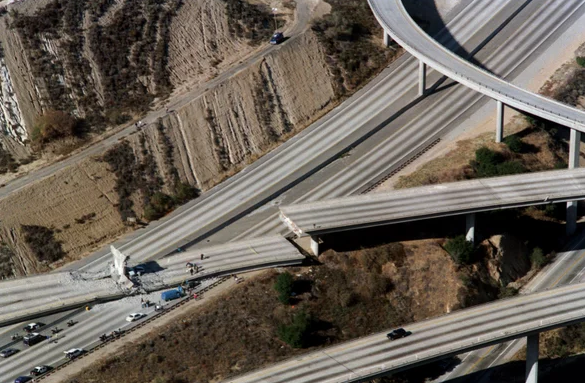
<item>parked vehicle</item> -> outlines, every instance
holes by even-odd
[[[131,322],[138,320],[146,316],[146,314],[142,313],[131,313],[126,317],[126,321]]]
[[[5,358],[7,358],[19,352],[19,350],[14,348],[9,348],[2,350],[0,353],[0,357]]]
[[[38,376],[47,373],[51,368],[50,366],[42,365],[33,368],[30,373],[30,375],[34,376]]]
[[[387,334],[387,338],[391,340],[396,340],[407,336],[411,334],[411,332],[407,331],[406,330],[402,328],[397,328],[399,329],[396,329]]]
[[[72,360],[78,357],[84,353],[85,351],[85,350],[78,348],[73,348],[71,349],[63,352],[68,359]]]
[[[14,382],[15,383],[25,383],[33,380],[33,378],[29,376],[21,376],[17,378],[16,378]]]
[[[46,339],[46,336],[42,335],[38,333],[33,333],[26,335],[23,339],[23,343],[28,346],[32,346],[36,344],[41,342]]]
[[[40,328],[45,325],[42,323],[31,323],[29,324],[23,328],[24,331],[28,333],[32,332]]]
[[[274,45],[279,44],[284,41],[284,34],[281,32],[275,32],[271,38],[270,40],[270,44]]]
[[[127,268],[127,272],[129,277],[139,276],[143,275],[146,271],[146,269],[145,267],[141,265],[137,265],[137,266]]]
[[[161,294],[161,300],[166,301],[164,302],[169,301],[180,298],[184,295],[184,291],[182,287],[181,288],[180,286],[175,289],[166,291],[162,293]]]

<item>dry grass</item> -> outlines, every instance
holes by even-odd
[[[396,189],[413,187],[425,185],[459,181],[467,179],[477,178],[469,162],[475,158],[475,151],[481,147],[485,147],[500,152],[508,160],[515,160],[520,161],[528,171],[540,171],[554,169],[563,164],[567,154],[566,147],[560,139],[547,131],[532,127],[522,118],[518,118],[506,127],[506,135],[517,134],[528,149],[522,153],[512,153],[504,143],[499,144],[494,142],[492,133],[484,133],[474,138],[457,142],[455,148],[443,156],[432,160],[422,166],[411,174],[400,177],[395,186]]]

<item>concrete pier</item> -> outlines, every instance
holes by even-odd
[[[319,256],[319,240],[317,237],[311,236],[310,239],[311,240],[310,245],[311,250],[315,256]]]
[[[526,383],[537,383],[538,379],[538,370],[539,348],[539,333],[527,336],[526,366]]]
[[[475,213],[471,213],[466,215],[466,240],[471,243],[475,245]]]
[[[501,101],[497,100],[497,106],[496,127],[496,141],[497,143],[501,143],[503,139],[504,116],[504,105]]]
[[[581,132],[571,128],[570,133],[569,154],[568,167],[571,169],[578,168],[579,166],[580,150]],[[567,202],[566,221],[566,234],[570,235],[574,234],[576,230],[577,212],[577,201],[571,201]]]
[[[426,65],[423,61],[419,60],[419,89],[418,94],[419,96],[423,96],[426,92]]]
[[[386,47],[390,47],[392,40],[389,33],[386,31],[384,31],[384,44]]]

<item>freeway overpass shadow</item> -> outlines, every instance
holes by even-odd
[[[435,0],[403,0],[403,4],[411,16],[424,31],[432,37],[440,44],[457,55],[474,65],[492,74],[497,75],[474,57],[482,49],[505,27],[533,0],[526,0],[499,25],[484,39],[474,48],[470,51],[463,46],[459,42],[451,32],[445,23],[442,15],[438,8]],[[444,90],[439,85],[446,80],[445,76],[431,87],[430,91],[435,91]],[[465,0],[458,7],[462,7],[470,3],[470,0]],[[449,87],[454,84],[450,84]]]
[[[566,244],[564,217],[565,217],[565,204],[555,204],[553,205],[542,205],[530,208],[495,210],[491,212],[476,213],[476,244],[495,235],[506,234],[526,242],[526,246],[529,250],[535,247],[541,248],[546,254],[563,248]],[[346,252],[369,248],[395,242],[442,238],[450,238],[465,234],[465,214],[447,217],[426,219],[404,223],[400,223],[355,230],[345,231],[321,235],[323,243],[320,247],[323,251],[331,249],[337,252]],[[574,235],[567,248],[576,249],[585,245],[576,242],[585,234],[585,222],[578,224],[578,234]]]

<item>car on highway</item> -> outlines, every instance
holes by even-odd
[[[50,366],[42,365],[41,366],[37,366],[33,368],[30,372],[30,375],[33,376],[38,376],[46,373],[51,370],[51,367]]]
[[[138,320],[146,316],[146,314],[142,313],[131,313],[126,317],[126,321],[131,322]]]
[[[390,340],[396,340],[407,336],[411,334],[411,332],[404,330],[406,329],[400,328],[398,328],[394,330],[387,334],[387,338]]]
[[[284,36],[282,32],[275,32],[271,38],[270,40],[270,44],[275,45],[279,44],[284,41]]]
[[[5,358],[7,358],[19,352],[19,350],[14,348],[9,348],[2,350],[0,353],[0,357]]]
[[[29,376],[21,376],[17,378],[16,378],[14,382],[15,383],[25,383],[33,380],[33,378]]]
[[[40,328],[45,325],[42,323],[31,323],[27,325],[22,329],[28,333],[32,332]]]
[[[38,333],[31,333],[23,337],[23,343],[28,346],[32,346],[46,339],[46,336],[42,335]]]
[[[85,351],[85,350],[78,348],[73,348],[66,351],[64,351],[65,357],[71,360],[72,360],[78,357],[84,353]]]

